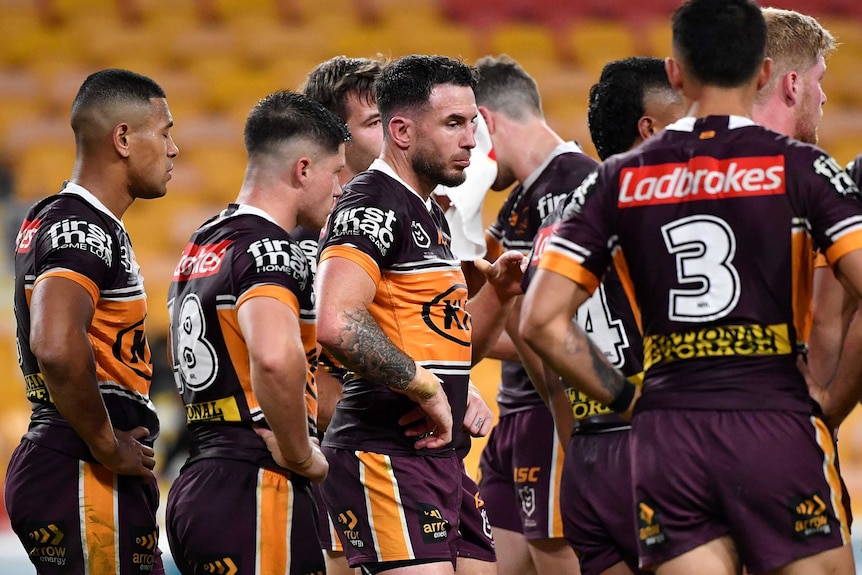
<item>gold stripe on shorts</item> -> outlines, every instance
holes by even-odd
[[[258,474],[257,497],[257,519],[255,575],[285,574],[290,572],[290,537],[292,529],[294,494],[294,489],[287,477],[274,471],[262,469]]]
[[[390,456],[368,452],[356,451],[359,462],[360,481],[365,487],[365,496],[368,513],[368,519],[379,562],[416,559],[410,538],[398,484],[393,473]]]
[[[79,516],[84,557],[84,575],[107,575],[120,573],[118,518],[118,507],[116,477],[112,472],[102,465],[85,462],[79,462]]]
[[[843,493],[839,471],[835,465],[836,457],[835,443],[831,434],[825,424],[820,418],[812,416],[811,420],[815,428],[816,440],[824,452],[823,471],[830,489],[830,503],[836,516],[840,523],[842,541],[845,545],[850,542],[850,528],[845,508],[843,504]]]

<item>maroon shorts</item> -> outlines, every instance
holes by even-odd
[[[24,439],[14,451],[7,470],[5,492],[6,504],[12,527],[39,573],[54,573],[66,575],[79,575],[110,572],[125,575],[164,575],[158,540],[156,515],[159,499],[157,484],[138,477],[114,475],[102,465],[83,461]]]
[[[633,422],[632,448],[641,566],[657,565],[726,534],[734,540],[743,562],[753,574],[771,571],[799,559],[849,543],[849,525],[842,501],[841,479],[835,464],[835,445],[825,425],[816,417],[803,413],[768,411],[649,410],[636,415]]]
[[[459,533],[461,538],[458,547],[457,556],[487,562],[496,562],[496,555],[491,526],[486,511],[484,502],[479,492],[478,486],[462,467],[462,501],[460,511]]]
[[[166,514],[168,539],[173,556],[181,573],[280,573],[300,575],[325,571],[325,563],[317,536],[316,508],[308,480],[297,476],[261,468],[251,463],[226,459],[204,459],[184,467],[169,492]]]
[[[322,550],[337,552],[344,552],[340,540],[337,535],[336,527],[328,513],[320,490],[320,484],[314,483],[312,489],[318,513],[318,536]]]
[[[547,408],[541,406],[534,409],[511,413],[501,417],[491,433],[487,444],[480,457],[480,476],[479,486],[487,507],[492,526],[524,534],[527,539],[563,538],[562,518],[559,511],[559,493],[563,462],[563,450],[557,438],[551,413]]]
[[[463,464],[453,451],[449,457],[430,457],[419,455],[389,455],[328,447],[324,446],[323,451],[329,463],[329,473],[321,489],[328,511],[334,520],[345,554],[351,567],[389,562],[440,560],[455,563],[459,538],[457,531],[462,495]]]
[[[619,562],[624,562],[637,574],[638,546],[634,509],[630,449],[630,432],[626,429],[592,434],[576,434],[571,437],[566,454],[563,472],[560,499],[566,539],[578,555],[582,575],[597,575]]]

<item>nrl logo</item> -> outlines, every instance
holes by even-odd
[[[431,239],[420,223],[414,221],[411,225],[412,236],[416,245],[421,248],[426,248],[430,247]]]

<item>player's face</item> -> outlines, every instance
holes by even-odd
[[[348,93],[345,109],[347,117],[346,123],[352,135],[352,140],[348,143],[345,151],[346,155],[346,169],[341,173],[342,185],[355,175],[367,169],[373,161],[380,155],[383,141],[383,129],[380,114],[375,103],[359,96],[354,90]]]
[[[815,65],[800,74],[801,90],[800,102],[796,110],[796,119],[793,137],[801,141],[812,144],[816,144],[818,140],[818,127],[822,118],[822,107],[826,100],[826,96],[822,88],[821,84],[826,68],[824,57],[820,56]]]
[[[149,110],[131,127],[129,135],[130,141],[129,165],[130,169],[130,192],[134,198],[150,199],[165,196],[167,183],[171,178],[170,172],[173,168],[173,158],[177,156],[178,150],[170,133],[173,122],[166,100],[162,98],[151,98]]]
[[[456,186],[464,182],[466,177],[464,170],[469,166],[471,151],[475,146],[475,119],[478,113],[473,91],[471,87],[443,84],[435,87],[424,110],[419,113],[416,122],[416,137],[412,145],[412,167],[419,178],[427,181],[433,186],[440,184],[450,187]]]
[[[308,230],[320,230],[325,224],[328,216],[336,200],[341,194],[341,186],[339,177],[345,166],[345,144],[341,144],[336,154],[319,153],[308,167],[308,176],[303,194],[303,198],[297,213],[297,223]]]

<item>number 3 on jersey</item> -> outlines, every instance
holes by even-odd
[[[682,284],[700,284],[696,287],[687,289],[671,289],[669,293],[668,312],[669,319],[680,322],[697,323],[715,320],[726,316],[734,309],[740,298],[740,280],[737,270],[732,264],[736,249],[733,229],[723,220],[713,216],[700,214],[680,219],[664,225],[661,229],[668,252],[676,257],[677,281]]]
[[[218,358],[212,345],[205,337],[206,331],[206,320],[198,295],[189,294],[181,301],[178,319],[172,326],[172,344],[173,368],[178,389],[182,393],[185,387],[197,392],[205,389],[212,384],[218,371]],[[171,302],[169,306],[172,319],[173,317],[173,307],[177,303]]]

